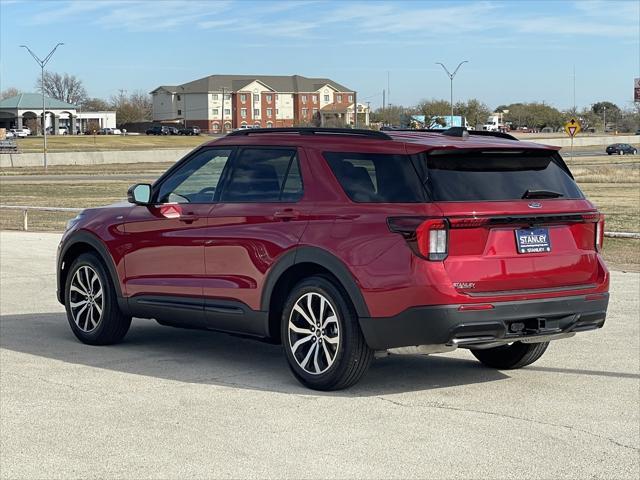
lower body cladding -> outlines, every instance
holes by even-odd
[[[388,350],[392,353],[441,353],[463,347],[476,349],[491,348],[512,342],[537,343],[570,337],[579,332],[601,328],[605,321],[609,297],[608,292],[599,294],[509,302],[495,302],[488,304],[469,304],[413,307],[393,317],[375,318],[360,318],[360,325],[368,345],[374,350]]]

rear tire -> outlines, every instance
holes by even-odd
[[[358,382],[367,370],[373,358],[373,352],[366,343],[360,328],[356,312],[347,295],[338,284],[328,277],[322,276],[313,276],[302,281],[294,287],[284,306],[281,322],[281,336],[287,360],[294,375],[302,384],[312,389],[325,391],[344,389]]]
[[[531,364],[538,360],[545,352],[549,344],[549,342],[527,344],[518,342],[512,344],[488,349],[472,349],[471,353],[483,364],[496,369],[517,369]]]
[[[129,330],[131,322],[131,317],[123,315],[119,308],[115,288],[108,272],[100,259],[94,253],[84,253],[72,262],[65,284],[65,305],[70,326],[74,334],[81,342],[92,345],[106,345],[120,342]]]

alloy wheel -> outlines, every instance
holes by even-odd
[[[332,305],[324,295],[315,292],[311,292],[303,295],[296,301],[289,316],[288,331],[288,339],[291,352],[297,363],[305,372],[314,375],[322,374],[332,366],[336,358],[340,344],[340,328],[337,315]]]
[[[72,317],[77,327],[84,332],[89,333],[97,328],[102,318],[104,305],[103,287],[100,279],[96,271],[91,266],[83,265],[78,268],[75,272],[70,285],[69,298],[69,304]]]

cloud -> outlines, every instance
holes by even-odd
[[[109,0],[91,1],[69,0],[61,3],[53,2],[26,21],[29,25],[38,25],[82,21],[104,29],[137,32],[176,30],[195,26],[201,29],[218,30],[257,37],[300,39],[335,39],[337,35],[345,40],[373,44],[380,40],[405,44],[451,40],[453,35],[458,40],[496,35],[517,41],[523,36],[554,38],[593,36],[616,38],[638,38],[638,22],[629,21],[640,17],[640,3],[635,1],[581,0],[574,3],[520,3],[496,1],[468,1],[442,4],[433,2],[417,1],[341,2],[326,0],[299,0],[268,2],[251,2],[235,0]]]

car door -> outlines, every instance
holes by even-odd
[[[204,244],[207,231],[208,216],[218,196],[217,188],[233,149],[228,148],[203,148],[168,172],[153,187],[152,204],[148,206],[138,205],[132,208],[124,227],[129,239],[124,255],[125,267],[125,292],[130,298],[129,304],[135,307],[145,306],[145,316],[159,318],[157,314],[152,315],[147,310],[157,310],[169,314],[178,310],[199,312],[191,316],[202,321],[203,311]]]
[[[308,221],[311,208],[304,195],[300,157],[304,154],[295,147],[253,147],[239,147],[226,176],[219,202],[212,210],[208,222],[208,234],[205,243],[205,279],[203,289],[205,300],[205,316],[210,327],[218,329],[258,335],[264,335],[266,326],[266,312],[260,312],[260,300],[263,282],[270,268],[283,254],[297,245]]]

